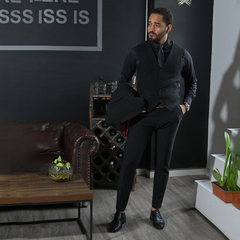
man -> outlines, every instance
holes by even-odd
[[[131,118],[126,146],[118,184],[116,211],[114,218],[109,227],[109,232],[118,232],[126,221],[125,210],[131,190],[135,171],[140,161],[145,148],[154,132],[156,137],[156,148],[155,171],[152,202],[150,218],[154,227],[158,229],[163,229],[165,223],[160,214],[159,208],[161,208],[169,174],[169,169],[174,142],[177,131],[182,118],[186,111],[189,111],[191,103],[196,96],[197,82],[191,56],[186,50],[180,47],[168,39],[168,33],[172,30],[173,17],[171,12],[164,8],[156,8],[151,12],[148,22],[148,41],[142,43],[132,49],[125,60],[118,89],[110,101],[107,117],[108,124],[115,121],[110,118],[116,115],[121,122]],[[181,105],[179,93],[181,75],[184,79],[185,83],[185,90],[184,101]],[[137,93],[132,93],[133,90],[129,90],[129,84],[135,72],[137,73]],[[117,109],[117,114],[115,114],[116,104],[125,103],[129,103]],[[119,116],[120,113],[128,114],[128,118]],[[134,105],[137,110],[132,112]],[[126,109],[131,109],[128,113]],[[134,117],[130,114],[134,112]]]

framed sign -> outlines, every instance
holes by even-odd
[[[0,50],[22,50],[26,51],[31,50],[56,51],[102,51],[102,0],[0,0]]]

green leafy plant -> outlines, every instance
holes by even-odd
[[[58,181],[66,181],[70,180],[73,174],[73,170],[70,163],[64,160],[63,161],[60,155],[59,157],[52,162],[49,166],[49,175],[53,180]]]
[[[68,162],[64,163],[62,160],[61,156],[60,154],[58,158],[54,160],[55,166],[59,167],[55,169],[58,170],[60,170],[62,168],[68,168],[66,167],[70,168],[70,163]]]
[[[230,138],[228,133],[226,132],[224,133],[226,145],[226,154],[224,167],[223,174],[222,176],[219,170],[219,169],[214,170],[213,172],[213,176],[218,182],[221,187],[222,187],[225,185],[229,191],[240,191],[240,189],[238,185],[237,186],[238,180],[238,166],[240,161],[239,160],[239,154],[238,154],[234,151],[235,150],[230,148]]]

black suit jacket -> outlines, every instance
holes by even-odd
[[[106,121],[105,119],[105,121],[108,126],[120,122],[125,122],[131,119],[141,113],[145,105],[144,98],[140,96],[139,95],[130,85],[126,84],[122,85],[120,85],[112,95],[111,99],[107,105]]]

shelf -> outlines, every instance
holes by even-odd
[[[104,121],[106,117],[104,116],[95,116],[91,119],[93,120],[97,120]]]
[[[108,98],[110,101],[111,95],[112,94],[100,94],[98,95],[92,95],[93,98]]]
[[[207,218],[224,234],[231,240],[238,240],[240,235],[239,221],[240,219],[240,211],[230,203],[226,203],[221,200],[213,194],[211,182],[207,180],[196,180],[195,183],[195,195],[196,193],[195,206],[198,211],[199,211]]]

